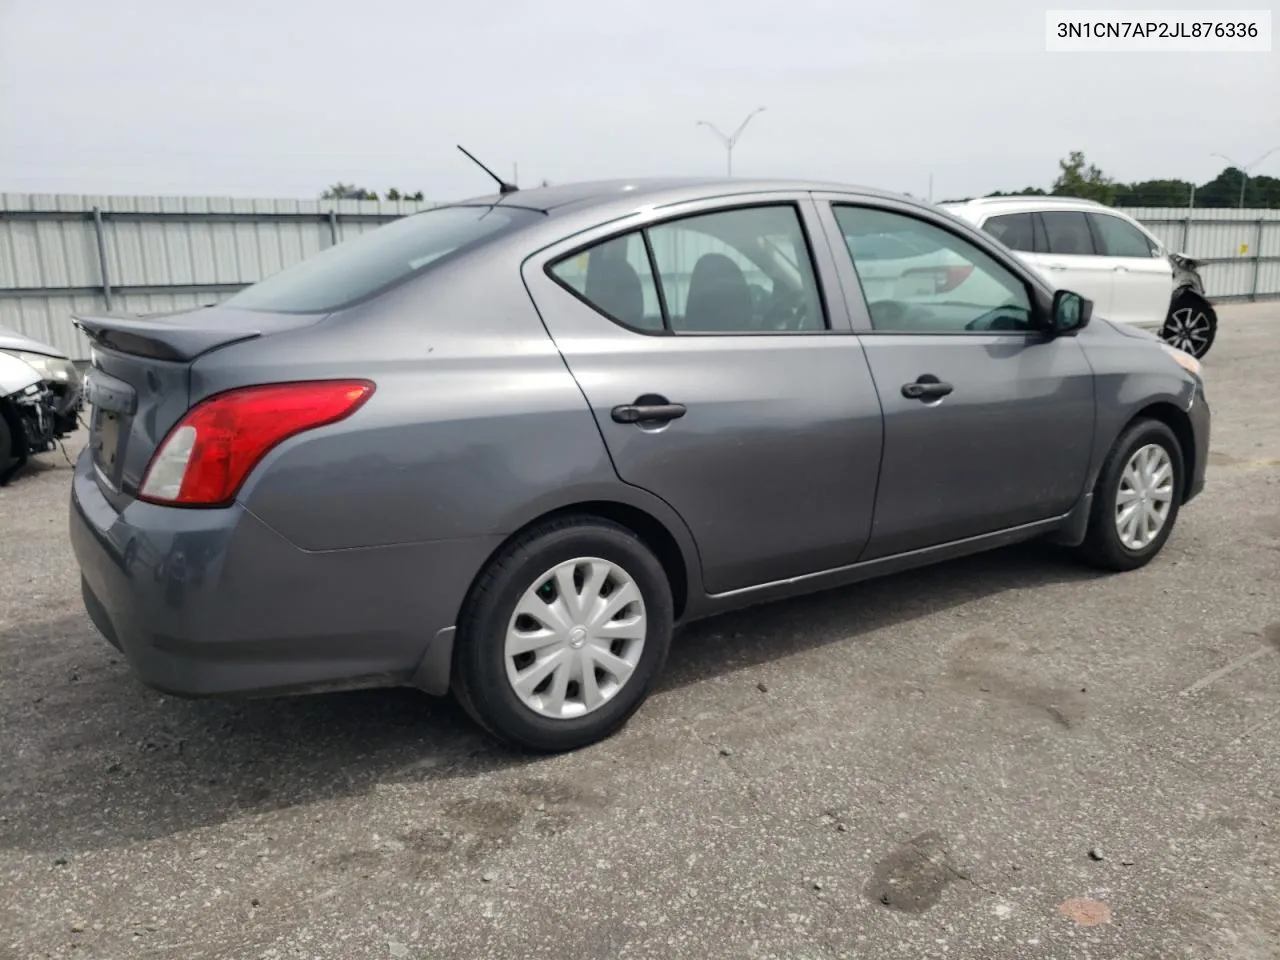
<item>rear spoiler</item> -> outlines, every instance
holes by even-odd
[[[209,351],[236,342],[253,339],[261,335],[262,330],[214,323],[202,324],[190,322],[200,315],[199,311],[186,311],[176,314],[144,317],[136,315],[98,316],[72,315],[72,321],[94,344],[123,353],[171,362],[188,362]]]

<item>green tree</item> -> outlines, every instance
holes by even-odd
[[[1198,189],[1193,183],[1179,179],[1142,181],[1131,184],[1118,184],[1115,195],[1115,203],[1120,206],[1143,207],[1176,207],[1188,205],[1191,201],[1192,192]],[[1200,205],[1201,198],[1197,192],[1196,204]]]
[[[1019,191],[1009,192],[995,191],[985,196],[992,197],[1019,196],[1047,196],[1046,191],[1040,188],[1029,186]]]
[[[332,200],[344,199],[367,200],[378,200],[377,193],[362,187],[358,187],[353,184],[346,184],[338,182],[325,190],[321,195],[321,199]]]
[[[1240,205],[1242,171],[1234,167],[1227,167],[1212,180],[1198,187],[1196,197],[1196,206],[1215,207],[1236,207]],[[1245,183],[1244,206],[1255,208],[1280,208],[1280,179],[1267,176],[1249,177]]]
[[[1093,200],[1110,206],[1114,203],[1117,191],[1116,183],[1104,174],[1096,165],[1087,163],[1082,151],[1072,151],[1067,157],[1059,161],[1060,173],[1052,186],[1051,193],[1056,196],[1064,196]]]
[[[1077,197],[1096,200],[1111,205],[1134,207],[1185,207],[1191,205],[1194,191],[1194,207],[1233,208],[1239,205],[1243,173],[1235,167],[1227,167],[1211,180],[1199,185],[1180,179],[1158,179],[1126,183],[1119,183],[1104,175],[1096,165],[1087,163],[1082,152],[1075,151],[1059,162],[1060,172],[1050,191],[1052,195]],[[1245,182],[1244,204],[1246,208],[1280,209],[1280,178],[1258,174]],[[1045,196],[1047,192],[1034,186],[1010,193],[998,190],[985,195],[992,197],[1021,196]],[[960,203],[972,198],[956,199],[943,203]]]

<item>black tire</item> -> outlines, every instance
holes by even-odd
[[[509,745],[540,752],[571,751],[603,739],[620,729],[645,700],[665,662],[673,630],[673,599],[666,573],[654,554],[631,530],[612,522],[590,516],[569,516],[542,523],[519,537],[497,555],[480,575],[469,596],[460,620],[453,661],[452,684],[454,695],[471,717],[496,737]],[[633,672],[611,697],[592,712],[568,720],[544,716],[521,701],[508,679],[504,649],[506,633],[521,597],[545,572],[561,563],[584,557],[596,557],[620,566],[639,589],[647,622],[643,646]]]
[[[1089,526],[1079,552],[1087,561],[1101,568],[1114,571],[1130,571],[1146,565],[1160,552],[1175,526],[1184,491],[1185,473],[1182,450],[1176,436],[1168,426],[1157,420],[1143,418],[1135,421],[1123,431],[1106,458],[1095,486]],[[1133,455],[1148,444],[1157,444],[1165,449],[1172,464],[1172,497],[1164,524],[1153,540],[1141,549],[1133,549],[1122,543],[1115,520],[1116,501],[1125,469]]]
[[[1191,292],[1183,292],[1173,299],[1160,335],[1164,341],[1183,350],[1199,360],[1210,351],[1215,339],[1218,322],[1215,309],[1200,296]]]
[[[20,434],[16,432],[17,423],[11,418],[16,418],[5,401],[0,400],[0,486],[6,485],[13,476],[26,462],[26,451]]]
[[[13,457],[14,448],[12,432],[7,417],[4,401],[0,401],[0,468],[5,467]]]

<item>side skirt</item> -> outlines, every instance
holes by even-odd
[[[1093,496],[1088,493],[1071,511],[1064,515],[991,533],[905,553],[705,597],[695,613],[685,617],[685,622],[761,603],[814,593],[974,554],[1050,535],[1059,543],[1078,543],[1083,540]]]

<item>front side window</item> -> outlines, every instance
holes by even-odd
[[[1151,258],[1153,254],[1153,246],[1149,239],[1139,230],[1129,223],[1115,216],[1107,214],[1090,214],[1101,243],[1100,253],[1105,256],[1122,257]]]
[[[538,212],[525,209],[493,206],[445,207],[412,214],[325,250],[248,287],[226,300],[226,305],[244,309],[292,313],[321,313],[343,308],[431,268],[452,255],[474,247],[541,216]]]
[[[1006,331],[1028,331],[1033,329],[1032,303],[1026,285],[1016,274],[970,242],[934,224],[904,214],[861,206],[835,205],[834,214],[857,272],[875,331],[914,333],[952,333]],[[887,235],[904,241],[900,256],[888,258],[879,255],[883,249],[881,238]]]
[[[822,331],[828,327],[809,247],[797,209],[789,203],[727,210],[676,219],[611,239],[552,263],[549,269],[552,276],[606,316],[629,327],[650,332],[748,334]]]
[[[1071,211],[1046,211],[1040,214],[1046,233],[1049,253],[1060,255],[1096,255],[1086,216],[1083,212]]]

